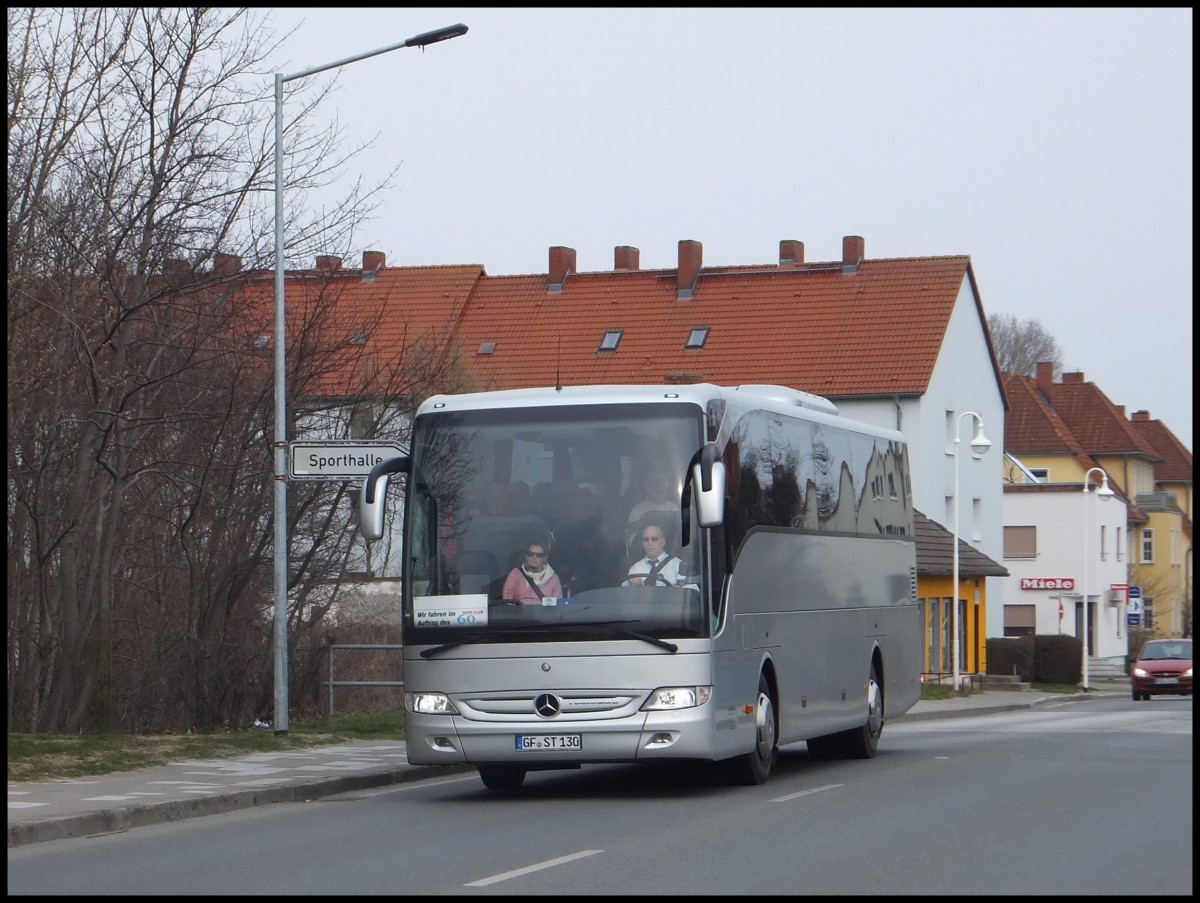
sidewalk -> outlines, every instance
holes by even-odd
[[[49,782],[8,782],[8,847],[112,832],[272,803],[306,801],[329,795],[474,770],[472,766],[412,766],[407,764],[404,741],[355,741],[339,745],[275,753],[259,753],[222,759],[185,761],[131,772]],[[968,697],[919,702],[895,723],[1026,709],[1045,703],[1075,701],[1128,694],[1128,681],[1096,684],[1090,692],[1068,695],[1031,691],[985,691]]]

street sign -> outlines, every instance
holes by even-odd
[[[321,442],[298,441],[290,443],[289,478],[297,480],[359,480],[367,476],[373,467],[384,460],[406,454],[406,450],[397,443],[380,440],[330,440]]]
[[[1130,611],[1127,615],[1127,622],[1128,626],[1135,627],[1140,625],[1141,621],[1141,614]]]
[[[1128,597],[1130,600],[1142,598],[1142,587],[1135,585],[1130,585],[1128,588]]]
[[[1132,614],[1141,615],[1143,611],[1143,602],[1141,598],[1130,598],[1127,604],[1127,613]]]

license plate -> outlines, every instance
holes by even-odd
[[[1165,678],[1156,678],[1154,681],[1156,685],[1177,685],[1179,682],[1178,678],[1172,677]]]
[[[515,740],[515,748],[519,751],[530,751],[580,750],[582,746],[581,735],[575,734],[573,735],[516,735]]]

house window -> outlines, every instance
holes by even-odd
[[[1029,468],[1029,471],[1032,476],[1043,482],[1049,482],[1049,472],[1048,468],[1043,467],[1041,468]]]
[[[1004,605],[1004,637],[1010,637],[1032,635],[1036,634],[1036,606],[1032,604],[1015,604],[1011,605]]]
[[[1032,559],[1037,557],[1037,544],[1036,525],[1030,526],[1004,526],[1004,544],[1003,553],[1005,558],[1020,559]]]
[[[255,348],[264,348],[270,344],[271,340],[271,335],[267,334],[260,334],[254,338],[253,343]]]
[[[366,345],[367,335],[365,332],[357,332],[350,337],[347,344],[354,345]]]
[[[1116,531],[1115,556],[1117,561],[1123,561],[1123,541],[1122,528],[1117,526]]]
[[[692,329],[684,348],[687,349],[695,349],[702,348],[706,341],[710,331],[710,327],[696,327]]]
[[[1106,532],[1106,525],[1100,525],[1100,538],[1099,542],[1100,558],[1101,561],[1107,560],[1106,543],[1107,539]]]
[[[946,424],[946,454],[951,455],[955,454],[955,442],[956,420],[954,411],[948,410],[945,412]]]
[[[1154,564],[1154,541],[1153,528],[1146,528],[1141,531],[1141,564]]]
[[[972,539],[976,542],[982,542],[982,535],[980,527],[982,523],[982,500],[977,498],[972,500],[972,518],[971,531]]]
[[[1145,630],[1150,631],[1154,630],[1154,624],[1153,597],[1143,597],[1143,626]]]
[[[600,351],[616,351],[623,334],[623,330],[619,329],[609,329],[605,334],[599,348]]]
[[[493,353],[496,347],[496,341],[483,341],[479,347],[477,353],[481,355],[489,355]]]

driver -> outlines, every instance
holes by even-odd
[[[621,585],[626,586],[662,585],[675,586],[682,582],[680,571],[682,564],[680,558],[666,554],[666,533],[662,524],[652,519],[645,522],[639,536],[644,557],[634,562],[629,568],[626,578]]]

